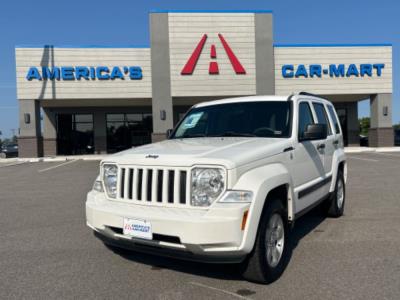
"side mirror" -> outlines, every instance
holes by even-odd
[[[173,129],[168,129],[166,132],[166,138],[169,139],[173,132]]]
[[[302,141],[309,140],[319,140],[326,139],[327,137],[327,125],[325,124],[309,124],[308,126],[307,124],[306,130],[304,133],[303,137],[301,139]]]

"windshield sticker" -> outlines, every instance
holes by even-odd
[[[183,125],[184,128],[186,129],[190,128],[194,128],[197,124],[200,119],[204,113],[205,112],[200,112],[191,115],[186,119]]]

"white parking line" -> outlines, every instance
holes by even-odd
[[[251,298],[244,297],[235,293],[221,289],[213,287],[206,285],[200,284],[202,283],[193,282],[189,282],[189,284],[205,288],[212,290],[218,291],[240,299],[244,299],[248,300]]]
[[[346,156],[351,159],[352,159],[368,161],[374,162],[378,162],[379,160],[364,158],[357,157],[351,156]]]
[[[79,160],[72,160],[70,161],[65,162],[61,164],[60,164],[47,168],[39,170],[37,171],[40,173],[48,171],[59,167],[74,163],[75,162]]]

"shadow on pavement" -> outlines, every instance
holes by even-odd
[[[105,246],[115,253],[126,259],[134,262],[151,266],[151,269],[155,271],[162,271],[163,269],[167,269],[189,274],[217,279],[230,280],[242,280],[241,273],[241,264],[224,264],[202,263],[161,256],[159,256],[128,250],[107,245]],[[321,211],[320,207],[317,207],[297,220],[295,226],[291,231],[288,250],[288,255],[285,264],[289,264],[293,252],[300,242],[302,238],[315,230],[325,219]]]

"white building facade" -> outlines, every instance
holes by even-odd
[[[391,44],[361,45],[276,45],[273,41],[273,14],[268,11],[207,11],[201,12],[177,11],[159,11],[150,13],[150,47],[118,46],[16,46],[17,92],[20,109],[20,126],[19,149],[21,157],[29,157],[94,153],[110,153],[164,139],[166,131],[174,126],[186,111],[195,103],[228,97],[251,95],[288,95],[295,92],[305,91],[326,97],[334,103],[341,121],[347,145],[359,145],[359,132],[357,102],[370,98],[371,112],[370,147],[393,146],[392,109],[392,48]]]

